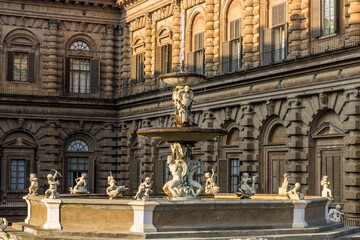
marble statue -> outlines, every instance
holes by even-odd
[[[30,184],[28,196],[35,195],[33,196],[37,196],[38,194],[38,180],[36,176],[36,174],[32,173],[31,175],[30,173],[30,177],[29,179],[31,183]]]
[[[127,190],[129,189],[124,186],[117,186],[114,178],[110,172],[110,176],[108,176],[108,183],[109,187],[107,187],[106,192],[109,197],[109,199],[117,198],[119,197],[123,197],[123,193]]]
[[[243,173],[240,184],[238,186],[238,192],[235,193],[242,199],[247,198],[249,198],[255,194],[255,184],[257,176],[253,176],[252,179],[250,178],[248,173]],[[251,180],[252,180],[252,187],[249,186],[247,182]]]
[[[150,200],[150,194],[152,191],[152,183],[150,177],[146,177],[144,182],[139,185],[138,191],[135,196],[134,198],[138,200],[146,201]]]
[[[57,199],[59,198],[59,194],[57,191],[57,187],[60,183],[59,180],[55,180],[58,178],[62,177],[60,173],[57,170],[51,169],[55,172],[53,176],[53,174],[48,174],[47,177],[48,182],[49,186],[49,190],[48,188],[45,192],[45,198],[52,199]]]
[[[341,222],[341,216],[345,214],[341,212],[341,207],[342,206],[338,205],[337,204],[335,209],[330,209],[328,214],[329,218],[332,222]]]
[[[219,192],[219,188],[215,183],[214,177],[215,173],[213,168],[212,170],[212,174],[210,176],[210,172],[205,173],[205,177],[207,178],[205,185],[205,193],[209,194],[213,194],[215,195]]]
[[[81,177],[75,179],[76,184],[74,188],[71,188],[70,186],[70,194],[87,194],[91,193],[87,190],[86,185],[86,174],[82,172]]]
[[[328,176],[323,176],[322,180],[321,181],[321,186],[323,186],[322,195],[322,197],[328,197],[332,198],[332,193],[330,188],[329,190],[330,181],[329,183]]]
[[[165,184],[163,188],[164,192],[168,195],[168,198],[191,198],[198,197],[204,189],[199,182],[194,181],[194,175],[197,169],[197,160],[194,159],[192,153],[192,146],[189,144],[171,143],[172,154],[167,157],[167,162],[169,170],[172,175],[172,179]]]
[[[0,218],[0,232],[4,232],[4,231],[8,226],[8,220],[7,222],[6,218]]]
[[[176,126],[180,127],[181,126],[189,126],[192,124],[191,121],[191,111],[192,103],[194,98],[194,94],[192,90],[188,87],[190,86],[187,86],[183,87],[177,87],[174,92],[173,95],[173,100],[175,107],[176,122]]]
[[[299,192],[300,191],[300,187],[301,187],[300,183],[296,183],[294,188],[292,190],[288,191],[286,195],[287,195],[288,199],[295,200],[302,200],[304,199],[304,195]]]
[[[286,194],[288,191],[290,177],[288,173],[284,173],[284,179],[282,185],[279,189],[279,190],[278,194],[281,195],[286,195]]]

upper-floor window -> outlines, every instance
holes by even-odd
[[[205,21],[204,17],[200,14],[197,14],[193,21],[191,31],[191,43],[190,41],[191,47],[187,49],[191,50],[189,51],[187,55],[187,64],[190,71],[193,71],[197,73],[204,73],[204,39]]]
[[[338,1],[336,0],[311,0],[311,33],[312,37],[318,37],[335,33],[337,29],[337,11],[338,11],[337,7]]]
[[[92,50],[88,42],[84,40],[78,40],[73,41],[68,48],[66,61],[65,72],[65,92],[71,94],[87,94],[94,93],[98,92],[99,84],[99,72],[100,68],[99,64],[99,60],[94,58],[95,53]]]
[[[2,75],[7,81],[26,82],[33,82],[39,75],[40,77],[39,71],[37,71],[39,64],[39,46],[37,38],[33,34],[26,30],[20,29],[22,30],[15,30],[11,32],[6,36],[4,44],[5,50],[7,57],[7,63],[2,66],[4,75]]]
[[[201,32],[194,35],[194,71],[197,73],[204,73],[204,68],[203,70],[204,62],[204,32]]]
[[[144,81],[144,77],[145,73],[144,70],[145,64],[144,66],[145,57],[145,53],[144,43],[143,39],[139,38],[134,42],[133,47],[133,54],[131,57],[131,79],[132,83],[139,83]]]
[[[155,76],[157,76],[161,74],[168,73],[172,72],[172,51],[171,36],[171,32],[166,29],[165,29],[160,32],[160,33],[158,37],[158,45],[155,50]]]

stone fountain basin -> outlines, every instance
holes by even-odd
[[[167,74],[163,74],[159,76],[159,79],[161,79],[167,84],[173,86],[194,86],[199,84],[205,80],[206,78],[206,76],[202,74],[194,73],[171,73]]]
[[[223,129],[219,129],[192,127],[180,127],[178,128],[175,127],[171,128],[146,128],[140,129],[136,132],[137,134],[152,138],[152,139],[171,142],[192,142],[205,141],[210,140],[218,136],[225,135],[227,134],[227,131]]]

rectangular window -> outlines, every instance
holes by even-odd
[[[75,179],[82,176],[80,175],[83,173],[88,173],[88,158],[86,157],[70,157],[68,160],[68,187],[72,187],[76,185]]]
[[[73,93],[90,93],[90,64],[90,60],[88,59],[71,58],[70,61],[70,92]]]
[[[145,81],[144,80],[144,53],[140,53],[142,54],[137,54],[136,57],[136,81],[137,83]]]
[[[164,45],[163,47],[162,45],[161,52],[162,57],[161,55],[162,62],[161,67],[162,67],[161,72],[164,73],[168,73],[169,69],[169,65],[168,67],[169,61],[169,47],[168,45]]]
[[[204,32],[201,32],[194,35],[194,51],[195,53],[194,72],[202,74],[204,73]]]
[[[10,189],[15,190],[25,189],[25,160],[11,160],[10,181]]]
[[[241,38],[240,40],[241,34],[241,20],[240,18],[230,22],[230,60],[231,62],[230,67],[230,71],[232,72],[240,69],[241,67]]]
[[[273,61],[275,62],[284,60],[286,56],[286,47],[285,32],[285,28],[284,26],[280,26],[280,27],[273,28],[273,43],[274,48],[273,55]]]
[[[15,81],[19,81],[23,82],[28,81],[28,53],[20,52],[14,52],[14,71],[13,80]]]
[[[232,193],[236,193],[237,191],[237,187],[239,183],[240,169],[240,163],[239,159],[230,159],[230,192]]]
[[[138,161],[138,186],[141,182],[142,184],[142,177],[141,179],[142,173],[142,165],[143,165],[141,161]]]
[[[202,184],[201,181],[202,172],[201,169],[203,165],[203,162],[199,159],[197,163],[197,168],[195,174],[195,181],[200,182],[198,183]]]
[[[322,3],[322,17],[323,15],[322,24],[322,35],[326,35],[330,34],[335,33],[335,0],[323,0]]]

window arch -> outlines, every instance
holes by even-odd
[[[98,93],[99,89],[100,61],[96,57],[96,44],[88,36],[84,35],[76,35],[71,38],[68,41],[66,53],[65,74],[65,79],[64,88],[65,94],[87,94]]]
[[[86,137],[82,136],[74,136],[69,139],[65,145],[64,154],[63,174],[64,178],[63,183],[64,188],[62,191],[67,194],[69,188],[74,186],[76,178],[80,177],[82,173],[86,173],[88,177],[87,176],[88,189],[91,193],[95,191],[95,183],[94,179],[95,177],[95,163],[93,146],[90,144],[91,140]]]
[[[157,37],[157,46],[155,50],[155,76],[157,76],[164,73],[170,73],[172,69],[172,41],[171,36],[172,38],[172,33],[170,29],[165,27],[165,28],[160,29],[159,34]]]
[[[197,13],[193,19],[192,22],[190,33],[191,42],[190,43],[191,47],[190,51],[192,51],[187,54],[187,64],[189,68],[193,71],[197,73],[204,73],[204,40],[205,24],[205,20],[204,16],[200,13]]]
[[[36,36],[31,32],[27,30],[23,29],[16,29],[11,32],[5,37],[4,44],[5,49],[7,57],[6,62],[3,66],[3,73],[2,78],[7,81],[22,82],[34,82],[40,76],[39,72],[40,66],[40,59],[39,42]]]

